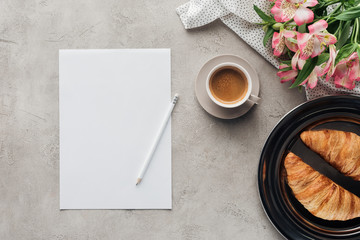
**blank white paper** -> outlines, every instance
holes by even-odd
[[[137,176],[158,130],[171,99],[171,82],[170,49],[121,49],[117,50],[59,50],[59,99],[60,121],[60,209],[171,209],[172,205],[171,178],[171,118],[169,121],[142,182],[136,187]]]

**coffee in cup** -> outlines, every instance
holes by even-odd
[[[239,106],[247,101],[258,103],[260,99],[252,94],[251,96],[252,84],[250,76],[246,70],[242,67],[234,63],[224,63],[216,66],[209,74],[206,83],[206,88],[209,96],[213,102],[220,106],[227,108],[233,108]]]

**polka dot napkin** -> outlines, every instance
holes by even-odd
[[[186,30],[189,29],[203,26],[219,18],[220,20],[237,34],[241,38],[274,66],[278,67],[279,63],[277,59],[273,56],[270,41],[265,48],[262,42],[265,33],[261,27],[253,23],[261,22],[261,20],[253,9],[253,4],[255,4],[265,12],[270,12],[270,2],[266,0],[256,0],[252,1],[244,0],[190,0],[190,1],[178,7],[176,11],[180,18]],[[354,90],[350,90],[343,88],[336,88],[331,80],[327,83],[324,79],[320,78],[316,87],[312,89],[306,88],[305,92],[306,92],[307,99],[311,99],[327,95],[342,94],[360,94],[360,87],[358,81]]]

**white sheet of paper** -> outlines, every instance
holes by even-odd
[[[59,50],[59,98],[60,120],[60,209],[171,209],[172,205],[171,176],[171,119],[170,119],[141,184],[136,185],[137,176],[159,128],[162,120],[171,100],[171,69],[170,49],[120,49],[116,50]]]

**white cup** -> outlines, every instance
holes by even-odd
[[[208,75],[206,81],[206,90],[208,95],[213,102],[219,106],[226,108],[235,108],[240,106],[246,102],[248,101],[257,104],[259,103],[261,99],[260,98],[256,96],[251,94],[252,90],[252,81],[250,76],[248,72],[241,66],[237,64],[229,62],[225,62],[218,65],[213,68]],[[210,81],[213,74],[219,69],[223,68],[227,68],[227,67],[231,68],[235,68],[241,72],[245,75],[248,87],[245,95],[242,99],[237,102],[229,104],[224,103],[219,101],[215,98],[211,92],[210,87]]]

